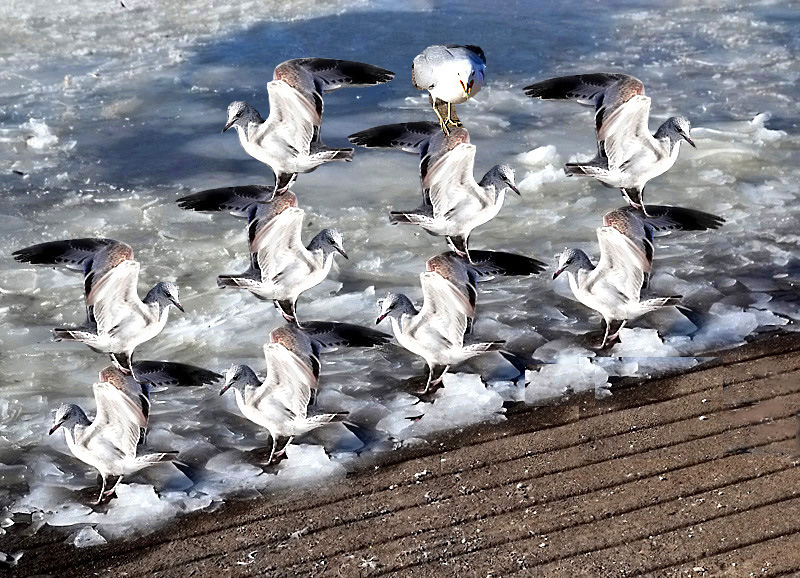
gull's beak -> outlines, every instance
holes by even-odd
[[[233,382],[226,382],[220,391],[219,394],[221,396],[231,387],[232,383]]]
[[[521,194],[517,187],[514,185],[510,183],[508,183],[509,188],[519,196],[521,196]]]
[[[336,248],[336,249],[344,258],[349,260],[349,258],[344,249],[337,247]]]
[[[558,269],[557,269],[553,275],[552,279],[555,279],[565,270],[562,268]]]
[[[234,121],[229,121],[222,130],[221,132],[223,133],[227,131],[234,123]]]
[[[459,80],[460,83],[462,87],[462,89],[467,99],[470,97],[471,89],[472,84],[470,83],[466,85],[462,82],[464,81]]]
[[[688,135],[684,134],[683,137],[693,148],[697,148],[695,144],[691,138]]]
[[[173,303],[177,309],[183,313],[185,313],[185,311],[180,302],[176,300],[172,300]]]
[[[51,435],[60,427],[61,423],[57,423],[51,427],[49,431],[48,435]]]
[[[380,324],[385,318],[388,314],[389,313],[380,314],[376,321],[376,325]]]

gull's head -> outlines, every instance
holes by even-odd
[[[559,257],[557,269],[553,275],[553,279],[555,279],[564,272],[577,272],[580,268],[591,267],[591,262],[586,254],[579,249],[565,249]]]
[[[336,229],[324,229],[311,241],[310,248],[313,249],[318,248],[322,250],[324,255],[326,255],[337,252],[347,259],[349,259],[343,247],[343,237],[340,231]]]
[[[151,292],[156,302],[157,302],[163,307],[174,306],[182,312],[185,312],[180,302],[178,285],[174,282],[168,281],[162,281],[155,286]]]
[[[692,147],[697,148],[690,136],[691,126],[690,122],[685,116],[670,117],[662,126],[666,127],[666,132],[672,142],[678,142],[682,139],[689,143]]]
[[[483,72],[470,67],[469,71],[465,74],[458,73],[459,82],[461,86],[465,99],[469,99],[480,90],[483,82]]]
[[[386,298],[377,300],[380,313],[376,321],[376,325],[381,323],[387,317],[394,317],[399,318],[404,314],[415,314],[416,310],[408,297],[402,294],[389,293]]]
[[[516,194],[521,195],[516,186],[515,177],[515,171],[509,164],[501,164],[494,167],[488,171],[481,181],[481,186],[494,185],[496,194],[503,192],[508,188],[515,192]]]
[[[227,371],[225,375],[225,382],[218,395],[223,395],[230,387],[243,387],[247,385],[252,385],[256,386],[260,385],[260,381],[251,368],[245,365],[233,364]]]
[[[243,101],[234,101],[228,106],[227,113],[227,122],[222,131],[223,133],[233,126],[240,127],[246,129],[249,122],[258,118],[260,118],[256,110],[250,105]]]
[[[79,417],[83,414],[78,406],[74,404],[62,404],[55,413],[53,425],[49,431],[49,435],[51,435],[61,426],[69,427],[78,421]]]

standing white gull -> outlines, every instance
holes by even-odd
[[[695,147],[690,135],[691,123],[684,117],[671,117],[660,126],[654,135],[650,135],[648,123],[651,99],[644,95],[644,84],[635,77],[619,73],[594,73],[553,78],[523,88],[528,97],[543,99],[572,100],[595,107],[595,121],[597,141],[597,153],[594,159],[579,163],[568,163],[565,167],[566,176],[587,176],[595,178],[607,187],[619,188],[632,207],[646,211],[642,194],[647,182],[669,170],[676,163],[682,139]]]
[[[604,335],[601,348],[614,341],[627,321],[661,308],[679,304],[680,296],[639,300],[645,276],[650,270],[650,264],[643,249],[624,234],[612,226],[597,227],[597,235],[600,247],[600,258],[596,267],[581,249],[567,249],[561,255],[553,280],[566,271],[572,292],[578,301],[601,314],[605,324]],[[612,326],[616,322],[620,323],[610,335]]]
[[[222,132],[234,126],[237,131],[241,145],[249,155],[268,165],[275,174],[275,193],[280,194],[286,191],[300,173],[308,173],[324,163],[337,160],[352,161],[353,149],[328,148],[321,140],[321,125],[323,110],[323,94],[346,86],[357,87],[371,86],[388,82],[394,77],[394,73],[372,65],[341,60],[318,58],[301,58],[286,61],[275,68],[273,81],[268,83],[270,114],[265,121],[255,108],[245,102],[237,101],[230,104],[227,113],[227,122]]]
[[[481,90],[485,75],[486,59],[483,49],[474,45],[450,45],[432,45],[414,58],[412,66],[412,82],[416,89],[429,91],[430,102],[439,120],[441,128],[447,135],[450,127],[463,127],[451,105],[463,103]]]
[[[154,453],[135,456],[142,432],[146,427],[150,404],[148,386],[137,382],[110,365],[100,372],[100,382],[94,384],[93,388],[96,405],[96,414],[94,420],[89,420],[84,411],[76,404],[62,404],[56,412],[53,427],[48,431],[51,435],[60,428],[64,429],[67,445],[75,457],[98,470],[102,479],[101,491],[96,504],[112,497],[122,477],[154,464],[175,459],[175,453]],[[111,487],[107,489],[112,478],[116,478]]]
[[[425,359],[429,370],[427,382],[423,393],[427,393],[431,386],[439,384],[450,366],[463,362],[484,352],[500,350],[505,342],[497,341],[464,345],[464,337],[468,327],[468,320],[474,313],[474,307],[461,290],[436,272],[425,272],[420,274],[423,296],[423,307],[418,311],[406,295],[391,293],[378,303],[381,309],[376,324],[389,316],[397,342],[411,352]]]
[[[270,434],[272,446],[267,464],[271,463],[274,457],[280,457],[294,438],[326,424],[343,415],[334,413],[308,416],[307,411],[312,395],[316,391],[320,369],[320,344],[297,326],[285,326],[272,331],[270,335],[270,342],[264,345],[267,373],[263,382],[249,366],[233,364],[227,372],[220,396],[233,386],[237,404],[244,417],[266,429]],[[287,439],[280,452],[276,452],[279,439]]]
[[[335,229],[324,229],[313,238],[307,247],[303,245],[301,235],[305,211],[295,207],[288,207],[255,231],[250,240],[250,254],[255,256],[248,271],[242,274],[218,276],[219,287],[245,288],[261,300],[272,300],[288,322],[296,323],[296,303],[300,294],[322,282],[327,276],[332,266],[334,256],[337,252],[346,258],[341,233]]]
[[[184,311],[179,300],[179,288],[174,282],[158,282],[143,299],[139,298],[137,289],[140,264],[134,260],[131,247],[118,241],[102,238],[85,238],[48,242],[15,251],[12,256],[19,262],[41,265],[63,265],[69,269],[83,271],[87,316],[83,326],[72,328],[58,328],[53,331],[55,340],[80,341],[96,351],[109,353],[114,363],[123,370],[130,372],[132,355],[135,348],[159,334],[166,324],[170,305]]]
[[[375,127],[349,136],[351,143],[369,148],[393,148],[421,155],[420,172],[423,201],[420,207],[411,211],[394,211],[390,213],[391,222],[416,224],[432,235],[445,236],[450,245],[458,254],[469,258],[468,239],[473,229],[489,221],[499,213],[508,190],[520,194],[516,187],[514,170],[508,165],[498,165],[489,170],[478,184],[473,175],[476,148],[470,141],[466,128],[455,128],[445,136],[433,122],[412,122]]]

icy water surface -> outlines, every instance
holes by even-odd
[[[614,13],[593,2],[552,3],[416,2],[400,13],[390,2],[244,2],[232,8],[187,2],[165,12],[154,2],[127,0],[127,10],[112,2],[67,2],[52,10],[32,1],[0,5],[0,113],[0,184],[6,208],[0,222],[0,333],[3,395],[0,399],[0,504],[6,517],[27,512],[39,523],[74,527],[76,543],[89,544],[145,530],[180,513],[211,506],[232,493],[267,491],[339,476],[358,465],[357,453],[387,451],[400,444],[421,443],[438,429],[503,418],[503,401],[536,401],[589,387],[604,396],[610,379],[693,366],[702,352],[737,345],[760,330],[789,329],[800,315],[796,293],[800,173],[797,114],[800,38],[800,16],[779,2],[751,3],[737,10],[725,3],[676,3],[665,13],[661,2],[640,2]],[[487,81],[479,96],[458,110],[477,148],[476,176],[503,161],[515,166],[522,198],[511,195],[497,219],[473,232],[472,247],[525,253],[549,262],[567,245],[597,254],[595,232],[605,212],[622,204],[619,192],[562,175],[562,163],[593,154],[592,112],[573,104],[531,101],[520,88],[546,77],[587,71],[622,70],[642,78],[652,99],[652,129],[676,113],[691,118],[697,150],[684,147],[674,168],[648,185],[648,201],[706,210],[728,219],[722,230],[658,238],[650,293],[682,296],[689,312],[666,311],[635,321],[605,359],[589,348],[598,340],[599,317],[569,298],[565,280],[550,282],[552,269],[535,278],[494,280],[481,285],[475,337],[508,340],[509,348],[555,363],[527,375],[528,388],[505,381],[513,373],[500,357],[488,356],[450,376],[432,403],[420,404],[404,381],[424,370],[421,361],[399,349],[333,352],[323,360],[318,410],[349,411],[364,440],[338,424],[289,449],[290,459],[266,471],[248,462],[245,451],[267,445],[267,436],[238,414],[232,395],[218,397],[218,389],[187,388],[154,393],[148,447],[175,450],[196,470],[192,480],[165,464],[130,478],[107,509],[92,511],[80,489],[95,487],[95,472],[69,455],[62,436],[46,436],[54,409],[67,400],[94,412],[91,385],[108,360],[79,345],[50,342],[50,328],[80,321],[83,309],[80,276],[60,270],[35,269],[14,263],[8,255],[16,248],[59,238],[105,236],[131,244],[142,264],[140,294],[162,278],[178,281],[186,314],[174,312],[163,334],[137,349],[138,358],[187,362],[222,371],[235,361],[262,370],[261,345],[280,319],[275,309],[246,293],[217,290],[215,275],[246,267],[244,223],[229,216],[179,211],[173,200],[197,189],[273,181],[268,168],[247,156],[231,134],[220,135],[229,101],[245,99],[267,114],[266,84],[275,65],[289,58],[314,55],[370,62],[398,73],[393,83],[368,89],[345,89],[326,97],[324,133],[328,146],[346,146],[346,135],[378,124],[433,118],[423,97],[410,84],[411,59],[428,45],[447,42],[480,44],[488,56]],[[293,188],[307,214],[307,239],[324,226],[341,229],[350,261],[340,260],[328,280],[299,299],[302,317],[374,324],[377,299],[391,289],[421,299],[418,278],[426,259],[446,249],[443,240],[387,224],[389,208],[412,208],[418,203],[417,157],[359,149],[353,163],[332,164],[301,177]]]

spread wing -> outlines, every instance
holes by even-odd
[[[218,212],[227,211],[236,217],[247,218],[252,208],[259,203],[269,203],[273,197],[274,187],[265,185],[242,185],[244,186],[225,187],[201,191],[178,199],[177,202],[180,208],[187,210],[197,211]]]
[[[141,431],[148,423],[140,405],[124,391],[107,382],[94,383],[93,389],[97,408],[95,418],[92,423],[85,431],[82,441],[92,452],[118,452],[119,456],[112,456],[116,459],[133,458],[136,454],[136,450],[140,437]]]
[[[306,417],[312,389],[316,389],[317,381],[311,367],[294,353],[277,343],[269,343],[264,346],[264,353],[267,364],[267,375],[263,384],[254,390],[249,403],[259,409],[262,404],[267,404],[271,406],[280,405],[294,416],[299,417]]]
[[[633,97],[637,95],[644,95],[644,86],[642,82],[633,76],[620,73],[592,73],[587,74],[559,77],[550,79],[530,85],[524,88],[525,93],[528,97],[550,100],[573,100],[581,104],[595,106],[595,125],[598,135],[607,117]]]
[[[433,137],[443,134],[439,124],[435,122],[425,121],[417,121],[415,122],[401,123],[378,126],[350,135],[347,139],[355,145],[367,148],[390,148],[402,150],[406,152],[419,154],[423,157],[427,152],[428,146]]]
[[[302,330],[317,343],[323,352],[335,350],[341,347],[372,347],[386,344],[391,340],[391,336],[377,330],[355,324],[319,321],[303,321]]]
[[[109,333],[128,318],[133,313],[142,311],[143,305],[137,294],[138,277],[140,266],[137,261],[126,260],[107,272],[95,282],[86,299],[88,307],[92,307],[98,333],[103,334]]]
[[[137,380],[159,387],[170,386],[201,386],[214,384],[224,376],[219,374],[193,365],[174,362],[144,360],[133,362],[133,372]]]
[[[648,125],[650,105],[650,98],[643,95],[638,95],[633,97],[607,114],[603,123],[597,133],[598,147],[607,157],[609,170],[624,169],[627,163],[634,157],[642,153],[656,154],[656,143],[649,131]]]
[[[314,265],[311,255],[302,243],[301,233],[304,216],[304,210],[295,207],[291,207],[286,209],[267,223],[257,231],[251,244],[251,253],[257,253],[257,260],[263,281],[276,281],[281,274],[288,269],[305,266],[311,269]]]
[[[305,156],[309,154],[311,144],[318,134],[321,121],[321,113],[317,111],[315,105],[302,94],[286,83],[281,81],[273,81],[268,84],[270,111],[267,120],[256,128],[255,134],[249,137],[250,141],[262,147],[269,147],[271,141],[279,141],[296,155]]]
[[[445,154],[434,160],[423,177],[423,189],[427,189],[435,217],[447,217],[449,212],[455,207],[466,202],[474,202],[482,206],[489,202],[482,189],[475,180],[473,173],[476,147],[468,143],[460,143]]]
[[[450,346],[461,346],[468,325],[467,320],[471,311],[469,299],[451,283],[438,274],[431,272],[425,272],[420,275],[424,301],[422,308],[412,321],[413,325],[409,329],[409,333],[416,333],[418,339],[423,340],[421,333],[429,334],[428,338],[445,340]]]
[[[644,278],[644,273],[650,270],[650,265],[643,251],[630,239],[613,227],[599,227],[597,233],[601,254],[598,264],[587,281],[587,289],[593,293],[598,294],[611,290],[624,300],[638,302]]]

